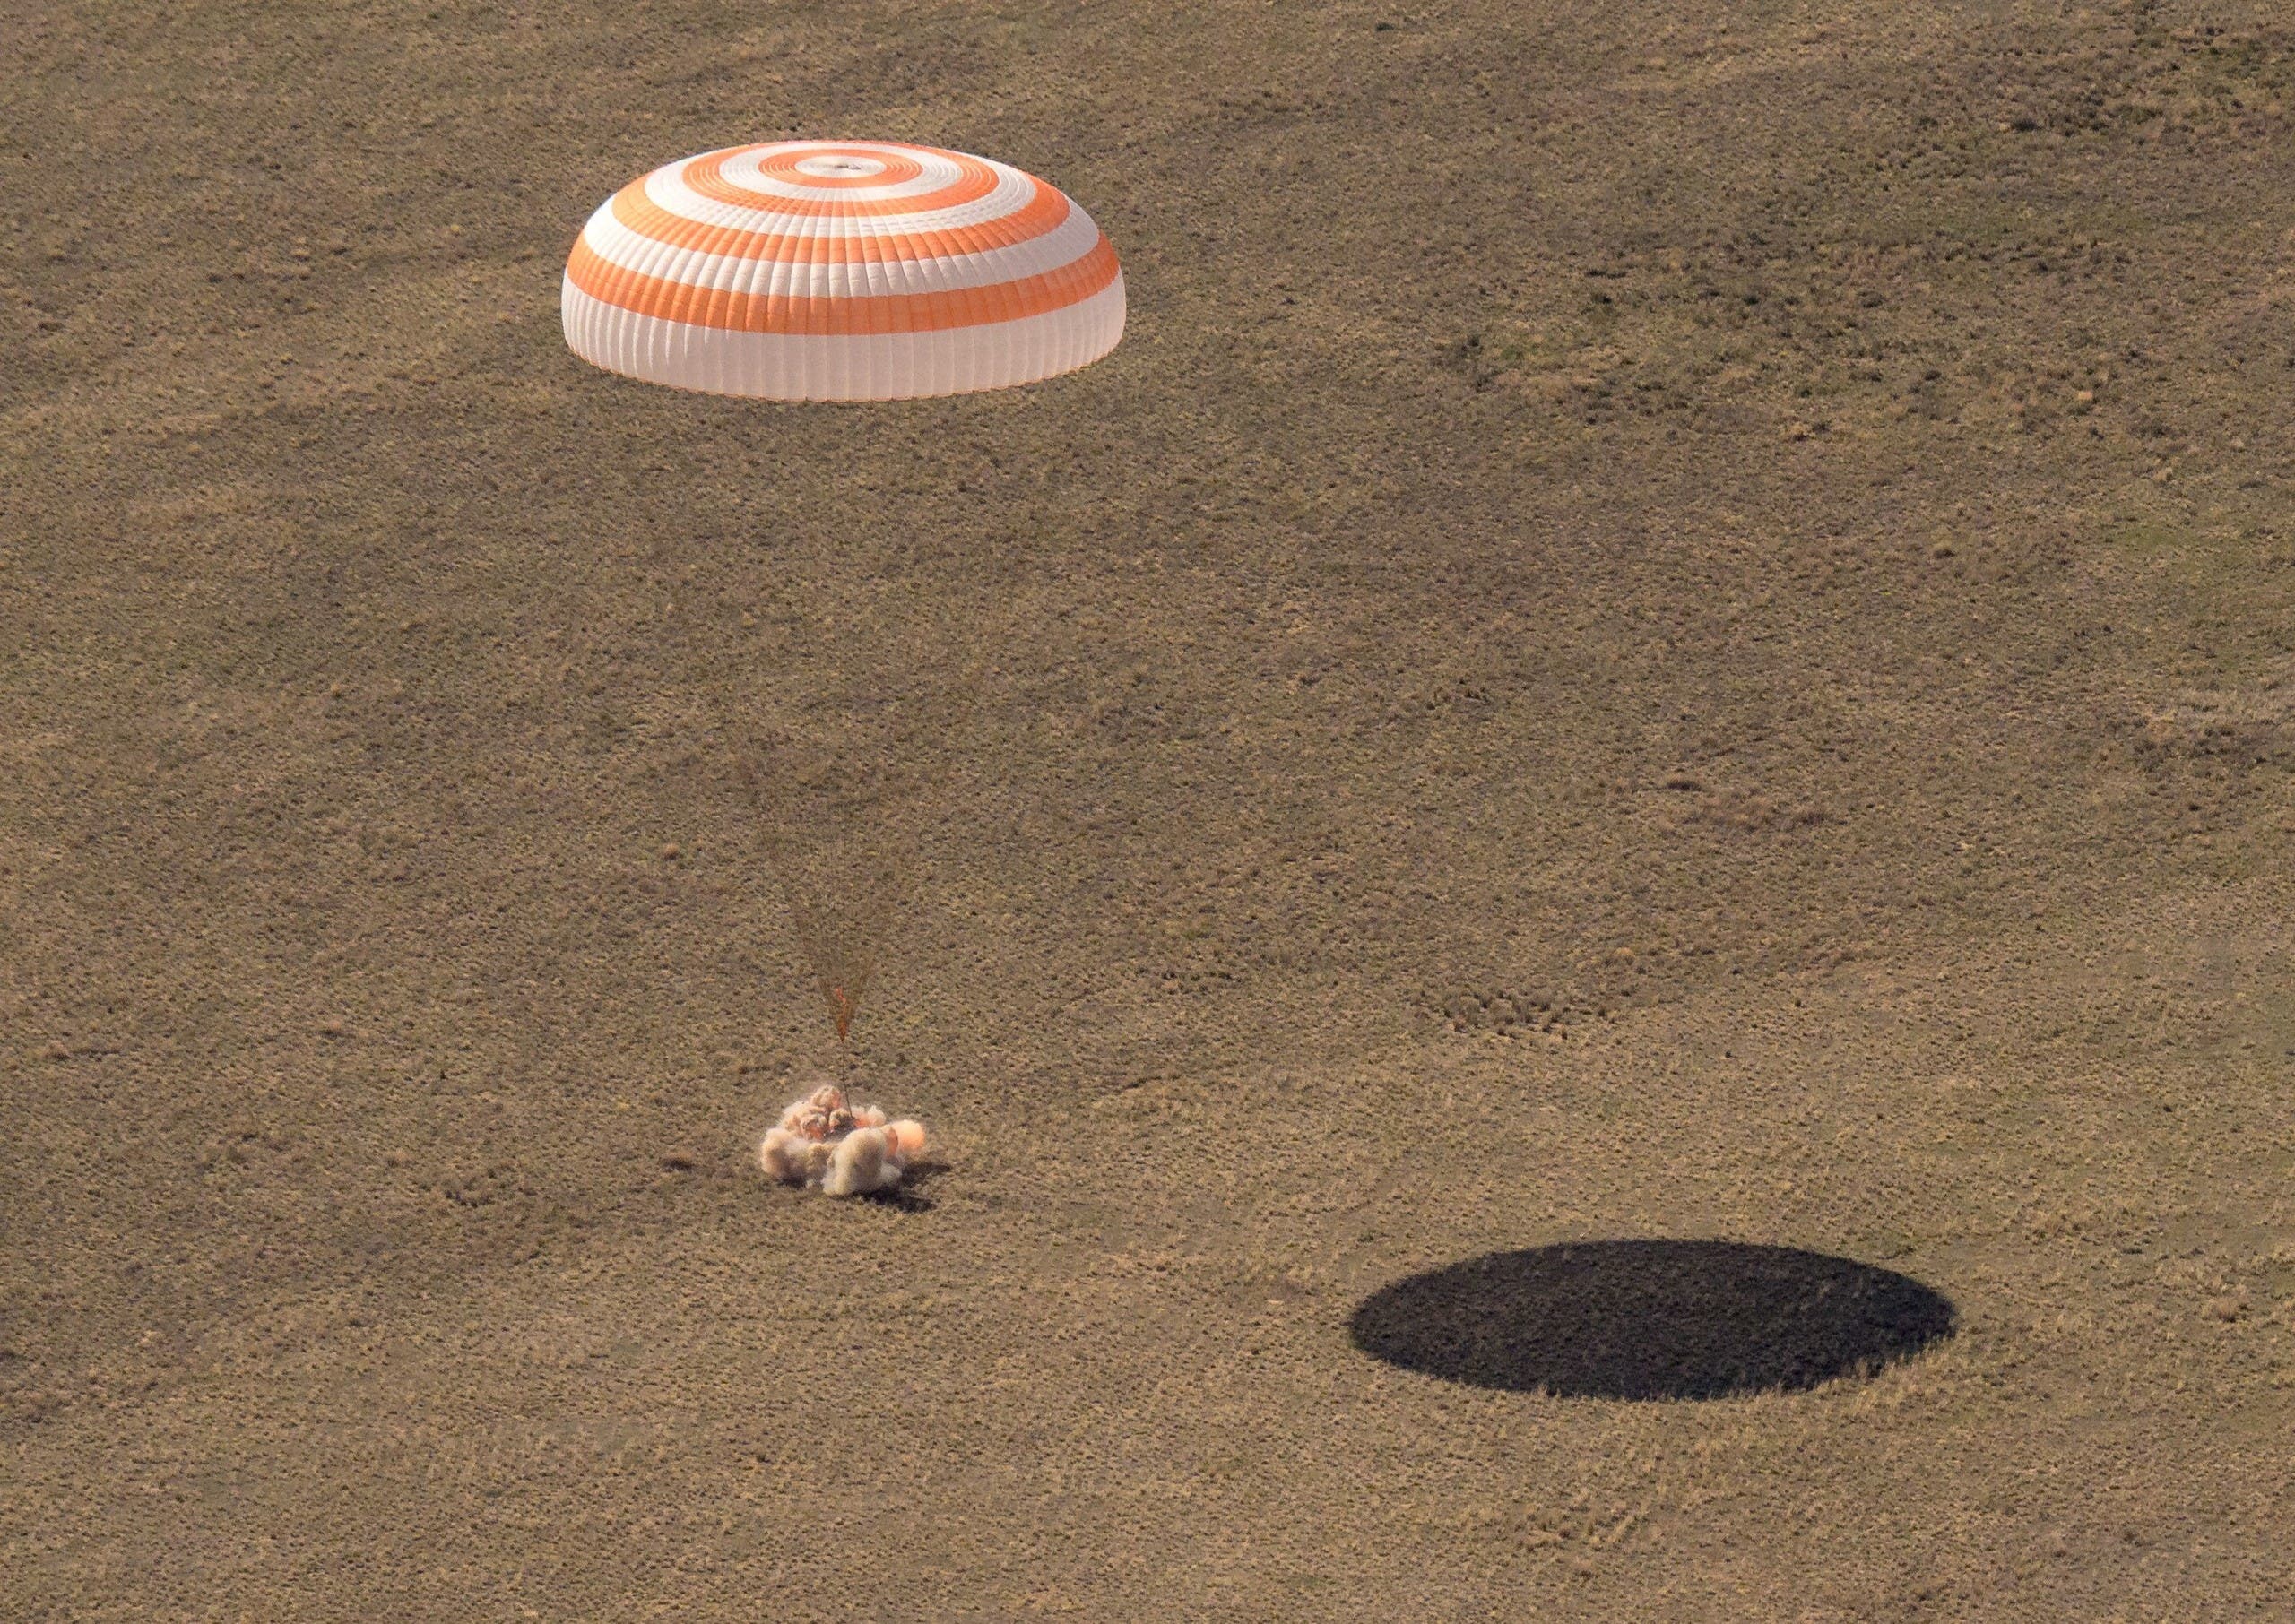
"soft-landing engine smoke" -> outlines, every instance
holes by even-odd
[[[758,1149],[759,1166],[781,1182],[815,1187],[834,1196],[853,1196],[896,1188],[926,1145],[923,1126],[911,1119],[889,1120],[879,1106],[850,1106],[843,1089],[827,1084],[786,1108],[779,1125],[766,1133]]]

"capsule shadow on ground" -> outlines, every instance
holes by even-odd
[[[922,1160],[911,1164],[905,1183],[891,1189],[874,1192],[862,1198],[875,1205],[908,1214],[921,1214],[933,1211],[939,1203],[925,1192],[926,1188],[948,1171],[950,1164],[934,1160]]]
[[[1468,1385],[1505,1390],[1615,1399],[1705,1399],[1763,1391],[1801,1390],[1844,1375],[1868,1374],[1954,1333],[1957,1311],[1944,1296],[1906,1276],[1846,1259],[1790,1248],[1714,1240],[1637,1240],[1579,1242],[1482,1257],[1394,1283],[1363,1301],[1350,1322],[1355,1346],[1390,1364]]]

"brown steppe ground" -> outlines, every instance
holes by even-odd
[[[0,156],[0,1619],[2284,1620],[2295,1578],[2295,22],[2253,3],[1300,5],[31,5],[14,0]],[[792,133],[893,135],[1000,155],[1070,190],[1125,256],[1132,325],[1108,361],[1034,390],[885,408],[773,408],[628,384],[576,362],[558,333],[559,268],[587,211],[633,174],[694,150]],[[1461,1386],[1358,1352],[1347,1317],[1386,1283],[1490,1251],[1598,1237],[1731,1237],[1884,1265],[1952,1298],[1960,1334],[1867,1379],[1702,1403],[1624,1403]],[[945,1146],[906,1210],[767,1187],[751,1141],[834,1041],[732,756],[758,739],[810,764],[822,869],[912,848],[850,1066]],[[976,670],[968,729],[902,734],[896,721]]]

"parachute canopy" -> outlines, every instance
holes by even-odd
[[[594,212],[572,251],[562,285],[563,331],[575,353],[608,371],[688,390],[777,400],[866,400],[951,394],[1034,382],[1087,365],[1115,347],[1125,323],[1124,281],[1111,244],[1084,211],[1050,184],[994,160],[934,148],[883,142],[791,141],[723,149],[671,163],[633,182]]]

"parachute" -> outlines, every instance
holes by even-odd
[[[562,282],[563,332],[573,352],[607,371],[686,390],[775,400],[861,401],[956,394],[1035,382],[1087,366],[1115,348],[1125,324],[1124,279],[1111,245],[1088,215],[1056,187],[1008,165],[965,153],[896,143],[801,140],[725,148],[672,162],[634,181],[596,209],[575,245]]]

